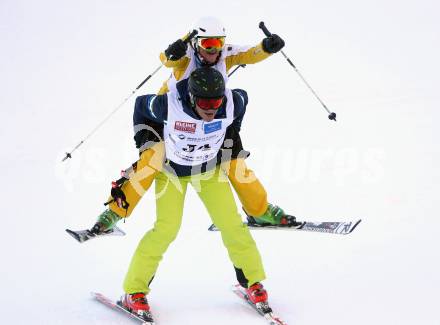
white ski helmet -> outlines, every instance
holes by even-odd
[[[194,25],[193,29],[197,30],[198,34],[197,33],[196,38],[211,37],[226,37],[226,34],[224,26],[220,20],[214,17],[206,16],[208,17],[203,17],[198,20]]]

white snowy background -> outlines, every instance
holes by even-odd
[[[136,244],[155,219],[154,191],[150,191],[123,227],[128,236],[99,239],[80,245],[65,233],[64,228],[80,229],[91,226],[102,209],[111,183],[138,156],[132,141],[132,99],[66,162],[60,163],[65,151],[69,151],[117,106],[159,64],[158,53],[189,30],[193,21],[204,14],[218,15],[226,24],[229,44],[256,44],[264,37],[257,24],[261,21],[287,41],[284,50],[331,110],[338,114],[338,122],[328,121],[326,112],[279,53],[261,63],[238,70],[228,86],[245,88],[251,98],[241,134],[246,148],[253,153],[247,162],[264,183],[271,201],[303,219],[321,221],[363,218],[362,224],[349,236],[287,232],[253,232],[269,275],[265,283],[274,310],[291,325],[440,324],[438,312],[440,284],[439,194],[440,166],[439,130],[440,40],[439,6],[437,1],[347,1],[176,1],[104,0],[49,1],[1,0],[0,5],[0,38],[1,234],[0,319],[3,324],[135,324],[129,319],[90,299],[89,291],[100,291],[115,298],[122,294],[122,282]],[[193,189],[187,195],[183,227],[161,264],[149,298],[158,324],[266,324],[263,320],[229,291],[236,278],[218,233],[207,232],[210,220]],[[155,93],[170,72],[163,68],[137,94]]]

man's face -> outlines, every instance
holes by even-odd
[[[209,64],[212,64],[216,62],[218,57],[220,53],[220,51],[216,51],[215,53],[208,53],[207,51],[200,47],[198,47],[198,52],[202,59],[204,61]]]
[[[217,111],[217,109],[207,109],[209,110],[201,109],[196,103],[196,107],[195,109],[196,111],[203,120],[207,122],[211,122],[214,118]]]
[[[217,61],[221,51],[225,44],[225,37],[199,37],[196,42],[198,51],[200,56],[203,61],[209,64],[213,64]]]
[[[217,111],[221,106],[223,103],[223,97],[219,98],[207,99],[195,98],[195,110],[204,121],[209,122],[213,120]]]

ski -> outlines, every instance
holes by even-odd
[[[283,225],[261,224],[256,223],[249,220],[243,223],[250,229],[253,230],[278,230],[301,231],[306,231],[326,233],[332,234],[347,235],[351,233],[358,226],[362,219],[356,221],[334,222],[299,222],[293,226]],[[207,229],[210,231],[218,231],[219,229],[213,224]]]
[[[246,292],[243,287],[240,286],[242,285],[237,284],[233,286],[232,290],[237,296],[248,304],[257,312],[267,320],[269,324],[274,325],[287,325],[287,323],[286,323],[273,313],[272,310],[267,303],[259,303],[255,304],[250,301]]]
[[[145,325],[153,325],[155,324],[152,316],[150,312],[147,314],[145,319],[138,315],[131,312],[122,306],[120,301],[116,301],[116,302],[100,293],[98,293],[92,292],[91,294],[96,300],[105,305],[115,310],[120,311],[126,314],[136,320]]]
[[[107,231],[100,234],[96,234],[87,229],[85,230],[74,231],[66,228],[66,232],[70,235],[80,243],[82,243],[94,238],[112,235],[113,236],[124,236],[125,232],[119,228],[115,226],[113,229]]]

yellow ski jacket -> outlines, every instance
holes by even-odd
[[[220,66],[224,66],[226,74],[234,66],[244,64],[252,64],[257,63],[271,56],[271,53],[268,53],[263,50],[262,43],[261,43],[253,47],[246,47],[226,44],[222,52],[218,63],[213,67]],[[160,53],[160,59],[164,66],[173,69],[172,74],[169,79],[164,82],[158,94],[164,94],[170,90],[170,83],[174,78],[174,83],[187,76],[198,66],[194,61],[196,60],[194,53],[194,49],[190,46],[188,48],[187,55],[176,61],[167,60],[164,52]]]

